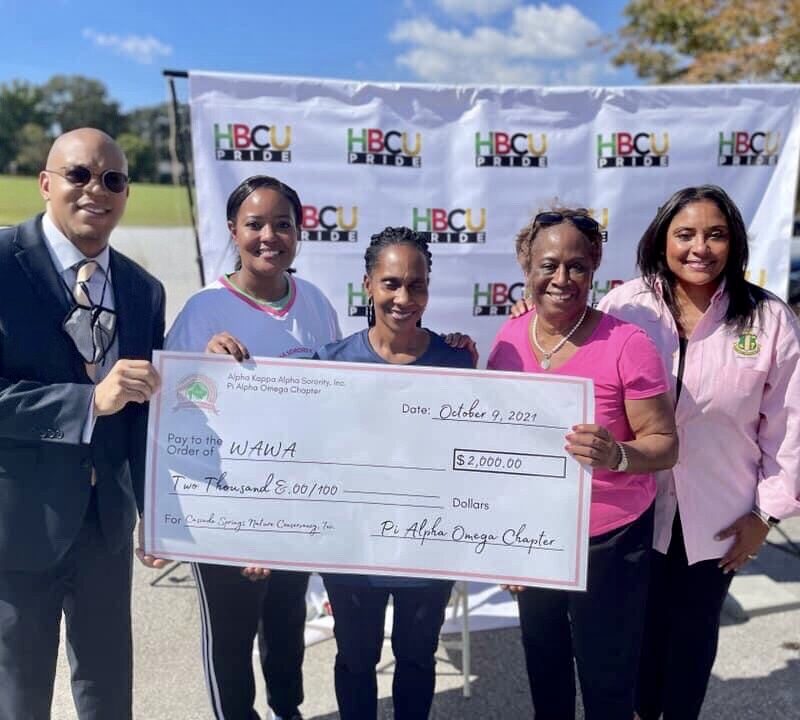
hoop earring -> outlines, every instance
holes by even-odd
[[[374,301],[371,295],[368,300],[367,309],[367,317],[368,327],[374,327],[376,321],[375,318]]]

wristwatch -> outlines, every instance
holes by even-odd
[[[616,466],[609,468],[614,472],[625,472],[629,465],[629,461],[625,447],[622,443],[617,442],[616,444],[618,449],[620,453],[620,457],[619,461]]]
[[[780,520],[770,515],[756,506],[753,507],[752,513],[761,519],[764,523],[770,527],[772,527],[779,524]]]

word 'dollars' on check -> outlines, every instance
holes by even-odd
[[[238,363],[228,356],[160,351],[154,358],[163,386],[150,405],[145,518],[147,553],[175,559],[247,566],[462,579],[585,590],[591,473],[566,454],[564,436],[574,424],[594,421],[592,381],[580,378],[471,370],[261,358]]]

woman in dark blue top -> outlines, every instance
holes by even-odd
[[[324,579],[335,621],[334,631],[337,644],[335,667],[335,686],[341,720],[375,720],[377,712],[376,666],[380,658],[384,632],[384,618],[389,596],[393,597],[394,612],[392,645],[396,663],[393,684],[394,716],[396,720],[423,720],[428,717],[433,698],[435,681],[435,655],[440,630],[453,583],[449,581],[414,578],[326,574]],[[323,348],[318,354],[319,359],[330,360],[471,368],[474,364],[469,350],[450,347],[439,336],[420,326],[421,317],[427,304],[431,254],[423,237],[407,228],[388,228],[373,236],[365,255],[366,267],[364,286],[369,297],[368,328]]]

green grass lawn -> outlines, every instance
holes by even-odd
[[[187,226],[191,225],[186,188],[163,185],[133,183],[129,200],[122,224],[130,226]],[[13,225],[43,211],[44,204],[38,190],[38,182],[36,177],[20,177],[0,175],[0,225]]]

